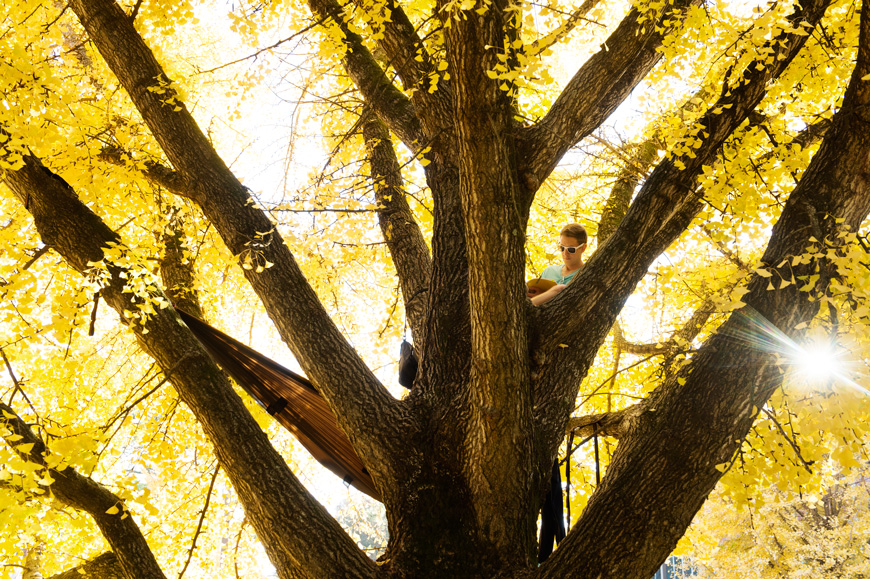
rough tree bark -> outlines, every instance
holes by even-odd
[[[106,552],[81,565],[50,577],[47,579],[121,579],[125,577],[119,565],[117,556],[111,552]]]
[[[280,577],[588,577],[644,579],[666,558],[722,473],[714,466],[728,461],[781,375],[771,356],[730,341],[734,330],[758,314],[794,338],[796,326],[812,318],[819,305],[794,286],[770,293],[757,275],[750,283],[746,310],[735,313],[690,362],[639,405],[622,412],[574,421],[581,429],[595,423],[620,439],[612,465],[567,539],[542,567],[535,566],[535,513],[582,380],[623,305],[653,261],[688,227],[702,206],[696,180],[806,42],[800,23],[817,26],[831,0],[805,0],[791,17],[793,28],[776,32],[767,45],[777,59],[751,63],[696,126],[700,144],[691,155],[666,158],[650,173],[625,215],[567,291],[541,309],[530,306],[523,291],[525,228],[535,192],[568,149],[599,126],[656,63],[664,34],[677,34],[690,0],[674,0],[652,16],[657,26],[640,27],[632,10],[598,53],[582,66],[549,111],[537,124],[519,125],[513,98],[485,73],[496,64],[496,52],[510,55],[521,26],[507,1],[495,0],[479,13],[455,14],[456,6],[439,3],[450,79],[427,91],[435,65],[398,3],[386,2],[394,18],[385,22],[380,44],[411,96],[393,84],[332,0],[309,0],[315,16],[345,31],[344,67],[374,116],[363,124],[371,172],[377,182],[382,227],[395,262],[422,359],[415,390],[401,402],[390,396],[330,320],[276,229],[215,151],[184,105],[169,107],[148,87],[167,76],[122,9],[112,0],[71,0],[70,4],[89,37],[132,100],[172,167],[147,164],[147,175],[198,205],[234,256],[275,264],[261,272],[244,272],[283,339],[337,416],[384,498],[390,535],[387,555],[378,566],[369,561],[291,473],[220,372],[170,308],[132,326],[142,347],[161,365],[201,424]],[[804,252],[811,238],[835,240],[844,225],[855,229],[870,211],[867,177],[870,139],[848,127],[865,124],[870,88],[859,80],[870,71],[870,7],[862,7],[859,58],[845,99],[808,171],[788,200],[763,259],[767,267]],[[80,272],[102,259],[107,244],[123,242],[38,158],[28,154],[23,169],[2,173],[2,179],[31,214],[43,241]],[[431,257],[401,194],[401,177],[386,127],[415,155],[425,155],[435,215]],[[103,298],[121,315],[138,304],[123,288],[122,269],[111,264]],[[101,526],[128,577],[125,531]],[[833,271],[821,257],[797,273],[819,273],[818,291],[823,291]],[[721,371],[740,358],[741,372]]]

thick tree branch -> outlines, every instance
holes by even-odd
[[[200,301],[196,289],[195,274],[192,261],[184,255],[186,237],[183,230],[183,223],[176,209],[170,208],[171,213],[168,225],[162,233],[162,241],[164,245],[164,251],[160,261],[160,272],[164,287],[167,294],[174,306],[180,308],[198,318],[203,319]]]
[[[423,359],[420,372],[426,379],[419,390],[419,395],[435,396],[435,402],[452,398],[467,378],[471,351],[469,323],[468,265],[462,209],[458,194],[459,180],[458,169],[443,155],[438,160],[427,166],[427,180],[432,191],[434,203],[434,219],[432,241],[432,269],[426,307],[426,333],[423,341],[427,349],[427,356]],[[443,360],[453,360],[447,364]]]
[[[112,552],[106,552],[91,560],[81,565],[58,574],[52,576],[46,579],[121,579],[123,576],[117,556]]]
[[[649,172],[657,158],[659,151],[662,147],[661,131],[658,127],[650,136],[631,150],[623,168],[620,172],[607,200],[600,219],[597,234],[597,238],[599,246],[613,234],[628,210],[636,188],[641,179],[647,177]],[[698,101],[705,98],[708,89],[702,89],[694,94],[675,111],[668,114],[678,116],[682,118],[687,112],[696,110],[699,106]]]
[[[364,0],[354,0],[354,4],[364,11],[379,10],[379,14],[382,18],[371,18],[369,24],[378,39],[378,46],[386,55],[389,65],[393,67],[401,80],[405,90],[428,92],[424,80],[435,68],[431,57],[406,13],[396,0],[388,0],[383,3],[375,3],[374,7]]]
[[[386,17],[383,21],[373,18],[368,21],[379,48],[386,56],[386,62],[379,63],[384,67],[393,66],[410,96],[410,101],[421,125],[421,130],[425,137],[425,145],[438,149],[437,142],[443,138],[444,134],[452,132],[452,81],[449,77],[450,71],[438,71],[437,66],[428,52],[398,0],[387,0],[383,3],[375,2],[375,6],[369,6],[367,0],[354,0],[362,10],[378,9]],[[358,71],[360,63],[353,64],[347,57],[344,61],[345,68],[362,92],[363,84]],[[362,93],[369,106],[375,108],[378,115],[395,132],[395,128],[371,100],[377,95],[371,91]],[[371,76],[382,73],[367,65]],[[419,149],[409,147],[412,152],[418,153]],[[386,86],[381,92],[392,90]],[[418,143],[424,140],[418,136]],[[358,62],[361,58],[353,56]],[[438,155],[428,154],[433,158]]]
[[[376,197],[380,227],[389,249],[399,277],[407,316],[416,342],[422,343],[424,334],[425,308],[432,267],[428,247],[406,200],[400,167],[391,142],[389,132],[379,119],[372,114],[367,113],[363,125],[363,131]]]
[[[144,160],[145,168],[139,171],[142,176],[149,181],[164,188],[174,194],[187,198],[194,198],[190,187],[179,173],[160,163],[151,159]],[[112,146],[103,148],[100,154],[100,159],[122,167],[127,167],[127,161],[124,157],[133,157],[130,153],[123,150],[119,147]]]
[[[567,433],[573,433],[577,436],[586,437],[595,434],[621,439],[632,427],[632,421],[636,420],[645,412],[650,411],[646,402],[640,402],[622,410],[577,417],[572,417],[568,422]]]
[[[661,55],[657,50],[666,34],[679,25],[682,15],[689,6],[697,4],[699,0],[678,0],[666,3],[661,15],[638,25],[639,11],[632,9],[604,44],[601,50],[589,59],[578,71],[554,103],[546,116],[537,123],[521,132],[518,145],[521,173],[525,178],[528,197],[524,204],[530,206],[535,192],[557,164],[566,151],[590,133],[606,119],[659,60]]]
[[[601,1],[599,0],[585,0],[582,5],[573,12],[564,23],[549,34],[529,44],[526,49],[529,56],[536,56],[553,46],[568,36],[593,8]]]
[[[816,122],[808,125],[793,138],[792,142],[801,146],[801,148],[806,148],[817,142],[823,138],[832,124],[831,119],[823,118]]]
[[[120,498],[92,479],[81,475],[69,466],[60,470],[48,467],[46,462],[51,454],[44,443],[14,411],[10,406],[0,402],[0,423],[20,438],[13,443],[7,439],[7,443],[23,460],[42,466],[53,481],[49,486],[50,491],[60,500],[71,507],[88,513],[93,519],[117,556],[120,567],[127,579],[149,578],[166,579],[134,518],[127,512]]]
[[[288,344],[305,372],[329,404],[362,459],[374,475],[390,467],[388,448],[401,436],[389,436],[389,429],[399,427],[395,401],[365,364],[331,320],[275,227],[218,155],[175,92],[150,50],[114,0],[73,0],[70,4],[109,66],[125,88],[172,164],[191,187],[195,200],[243,267],[245,276],[261,300],[284,341]]]
[[[633,162],[621,170],[606,202],[599,223],[597,235],[598,244],[600,245],[613,234],[627,211],[637,186],[643,176],[642,171],[646,172],[652,165],[656,159],[658,152],[658,140],[655,136],[638,145],[631,158]]]
[[[800,145],[801,149],[805,149],[823,138],[830,127],[832,123],[831,119],[823,118],[808,125],[794,136],[790,143]],[[776,154],[776,150],[772,150],[759,157],[759,162],[767,161]],[[774,147],[778,144],[774,142]]]
[[[630,342],[625,338],[619,323],[615,322],[613,327],[615,344],[624,352],[635,355],[647,356],[652,355],[665,355],[670,353],[675,349],[683,347],[695,339],[716,309],[712,299],[706,298],[682,327],[675,331],[671,338],[664,342],[650,343],[636,343]]]
[[[159,302],[166,299],[156,285],[152,285],[148,295],[137,296],[124,290],[127,270],[107,261],[105,268],[111,278],[101,290],[102,298],[126,320],[125,312],[137,312],[150,301],[156,308],[145,321],[134,319],[130,322],[140,344],[158,363],[166,374],[171,374],[173,383],[182,399],[190,408],[214,445],[215,453],[233,485],[273,564],[282,578],[298,577],[301,569],[323,576],[373,577],[374,566],[324,509],[310,495],[290,471],[250,414],[224,375],[211,360],[191,332],[182,324],[172,308],[160,309]],[[22,169],[3,173],[3,178],[18,199],[31,213],[43,242],[62,255],[73,268],[86,275],[91,271],[91,264],[104,261],[104,249],[114,246],[117,251],[125,251],[120,238],[76,197],[74,191],[29,154]],[[328,550],[322,549],[324,542],[333,546]]]
[[[646,414],[621,441],[605,478],[570,535],[539,575],[543,577],[560,577],[567,571],[585,576],[649,577],[668,555],[723,472],[715,467],[729,462],[763,406],[782,382],[783,372],[777,353],[758,348],[755,338],[762,336],[793,344],[794,355],[799,357],[802,332],[796,329],[814,318],[836,268],[827,253],[844,243],[841,233],[857,231],[870,212],[870,132],[854,129],[870,125],[870,85],[861,79],[870,73],[870,4],[862,7],[858,60],[840,110],[835,116],[833,124],[774,227],[761,264],[797,282],[773,291],[767,289],[768,279],[756,274],[751,277],[744,300],[747,306],[733,314],[680,372],[651,394],[650,402],[657,411]],[[603,541],[618,554],[643,544],[642,556],[617,560],[594,548]],[[791,257],[809,253],[811,260],[791,267]],[[638,508],[646,514],[641,525],[637,520]],[[679,441],[680,451],[674,452],[674,441]]]
[[[44,554],[44,545],[41,540],[38,540],[35,545],[26,549],[27,554],[23,568],[21,579],[42,579],[41,571],[43,554]]]
[[[363,96],[366,102],[378,116],[402,141],[409,150],[416,154],[426,145],[417,114],[409,99],[388,79],[384,71],[363,43],[362,38],[348,27],[342,15],[342,9],[336,0],[309,0],[309,5],[313,13],[329,25],[337,26],[342,32],[346,46],[342,59],[345,69]]]

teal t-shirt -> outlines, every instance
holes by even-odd
[[[580,269],[574,271],[566,276],[562,275],[562,265],[550,265],[544,269],[540,277],[544,279],[548,279],[554,281],[558,284],[566,285],[570,283],[574,276]]]

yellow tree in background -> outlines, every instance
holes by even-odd
[[[696,563],[702,563],[712,577],[736,576],[766,578],[793,577],[797,576],[859,578],[866,575],[869,563],[866,550],[868,497],[866,471],[861,470],[849,476],[839,475],[820,498],[811,494],[802,497],[771,487],[761,495],[767,502],[757,510],[739,510],[727,499],[711,498],[702,510],[701,520],[716,518],[717,524],[701,525],[691,533],[693,542],[699,546],[697,553],[704,553],[703,559],[696,557]]]
[[[279,577],[649,577],[673,550],[718,482],[716,508],[749,508],[782,527],[751,540],[760,545],[792,538],[772,561],[785,572],[811,557],[794,546],[794,511],[809,513],[803,497],[826,500],[866,465],[868,287],[870,8],[854,0],[808,0],[747,6],[689,0],[508,2],[503,0],[244,2],[223,6],[177,2],[71,0],[67,3],[9,0],[0,10],[0,237],[0,350],[3,362],[0,500],[2,571],[136,576],[256,576],[266,557]],[[181,307],[280,359],[288,349],[327,403],[369,474],[386,510],[386,551],[375,562],[308,491],[292,442],[248,396],[241,396],[175,312]],[[588,444],[574,449],[571,529],[554,554],[540,566],[535,555],[537,513],[566,433],[575,441],[601,438],[597,481]],[[558,299],[536,309],[526,298],[523,280],[556,258],[552,247],[567,220],[584,223],[594,238],[587,264]],[[421,365],[410,394],[396,397],[390,356],[401,333],[410,333]],[[821,354],[852,364],[813,376]],[[719,544],[692,530],[694,543]],[[328,154],[312,160],[312,142]]]

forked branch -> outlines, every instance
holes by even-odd
[[[86,275],[94,263],[104,263],[109,279],[100,291],[104,299],[134,331],[140,344],[171,377],[176,390],[194,414],[214,446],[217,457],[232,483],[273,564],[282,578],[296,577],[302,568],[310,568],[325,576],[373,577],[374,566],[325,510],[315,501],[291,472],[233,389],[231,384],[211,360],[191,332],[182,324],[172,308],[161,309],[160,305],[166,298],[154,283],[147,296],[125,291],[126,277],[132,265],[119,266],[105,259],[105,248],[112,247],[123,252],[135,263],[135,256],[128,253],[119,236],[112,231],[76,197],[75,192],[29,154],[22,169],[3,173],[3,179],[21,203],[30,211],[44,243],[51,246],[75,269]],[[129,321],[124,312],[140,312],[145,300],[151,301],[156,310],[145,319]],[[318,548],[326,540],[333,546],[328,552]],[[136,275],[148,275],[142,270]]]
[[[363,96],[366,102],[389,128],[398,136],[409,150],[415,154],[425,146],[423,135],[418,117],[409,99],[392,83],[366,46],[360,36],[350,30],[342,15],[342,9],[336,0],[309,0],[309,6],[317,17],[324,20],[326,26],[336,26],[341,30],[346,46],[342,59],[345,69]],[[405,47],[405,40],[401,40],[401,45]]]
[[[686,229],[701,207],[696,182],[704,167],[713,164],[720,147],[763,98],[768,84],[779,76],[803,46],[807,38],[802,22],[815,27],[831,0],[806,1],[789,19],[794,32],[782,31],[769,41],[764,56],[750,63],[743,71],[741,83],[722,96],[687,132],[687,139],[692,139],[694,147],[681,154],[674,154],[660,162],[646,181],[616,231],[591,258],[572,285],[557,298],[542,308],[542,321],[549,332],[544,346],[552,347],[568,338],[571,332],[581,327],[588,334],[590,318],[584,317],[585,311],[595,317],[605,312],[606,321],[594,331],[608,332],[614,320],[609,316],[618,311],[655,258]],[[772,64],[766,64],[767,54],[777,55]]]
[[[388,0],[382,4],[376,3],[376,8],[380,10],[379,18],[370,18],[369,23],[373,28],[372,32],[378,37],[378,45],[385,53],[388,60],[387,64],[393,67],[402,81],[405,90],[421,90],[426,93],[426,87],[421,86],[423,79],[435,69],[431,58],[416,30],[402,7],[396,0]],[[363,0],[354,0],[354,4],[362,10],[371,10],[375,8]]]
[[[273,223],[219,156],[176,93],[153,54],[114,0],[72,0],[71,6],[109,66],[126,90],[169,160],[189,186],[194,198],[232,253],[237,256],[247,279],[263,303],[283,340],[287,343],[308,376],[330,405],[343,429],[353,433],[352,440],[359,455],[372,466],[387,464],[385,431],[396,424],[394,400],[337,328],[318,299]]]
[[[647,179],[615,232],[605,241],[577,275],[571,285],[555,299],[539,308],[540,357],[547,360],[536,386],[536,419],[543,423],[564,424],[568,418],[561,401],[575,398],[581,382],[624,304],[653,262],[689,225],[702,207],[696,181],[704,166],[712,165],[721,145],[746,118],[762,99],[770,82],[777,78],[803,46],[807,39],[802,22],[814,27],[821,19],[831,0],[808,0],[790,16],[791,31],[782,31],[769,41],[765,56],[751,62],[743,72],[741,84],[719,99],[711,108],[687,133],[697,146],[689,150],[692,154],[675,155],[661,161]],[[547,444],[555,451],[564,430],[559,427]],[[768,54],[775,55],[773,64],[765,64]]]
[[[521,133],[519,146],[522,163],[521,172],[524,176],[530,198],[526,201],[529,206],[535,191],[555,167],[566,151],[599,126],[647,74],[662,56],[658,51],[664,36],[679,24],[686,9],[699,0],[676,0],[666,3],[662,13],[644,24],[639,24],[640,13],[634,8],[630,11],[596,54],[591,57],[577,72],[556,100],[544,118]]]

